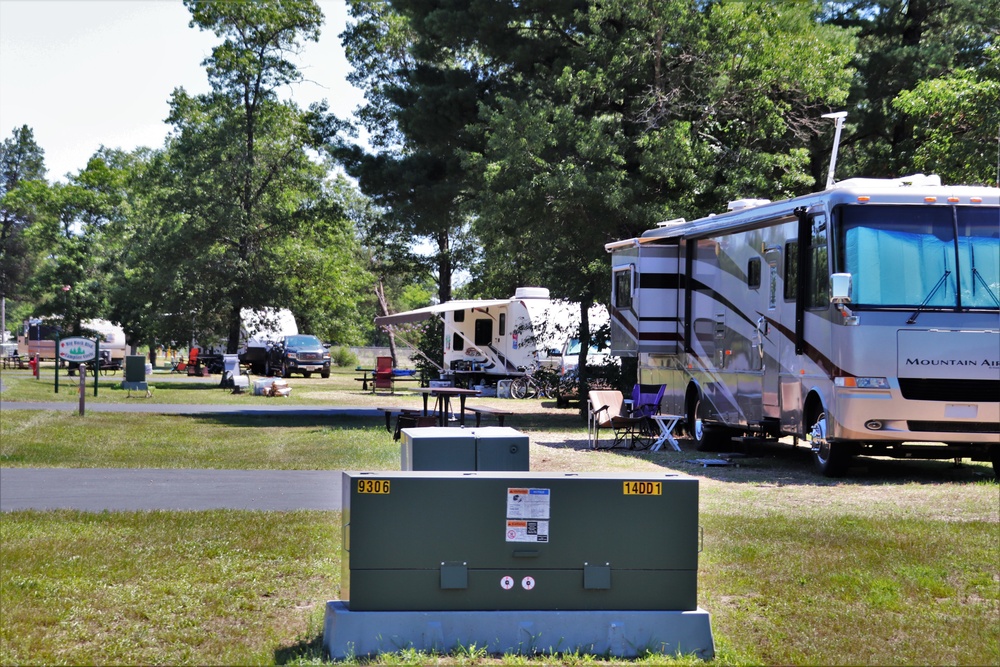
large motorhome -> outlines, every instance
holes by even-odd
[[[670,220],[636,238],[607,244],[612,257],[612,352],[638,357],[640,382],[666,385],[662,411],[686,416],[687,428],[700,450],[716,446],[735,435],[806,439],[820,473],[830,476],[844,474],[854,455],[989,460],[1000,470],[1000,188],[941,185],[939,177],[919,175],[892,180],[851,178],[817,193],[785,201],[743,200],[731,203],[729,212],[692,221]]]
[[[557,366],[569,338],[577,336],[579,325],[579,304],[551,299],[548,288],[522,287],[509,299],[492,299],[455,300],[423,308],[375,318],[376,326],[391,327],[422,321],[437,316],[445,321],[442,377],[451,377],[464,384],[493,383],[500,379],[522,376],[535,365],[549,362]],[[595,306],[588,313],[592,330],[608,321],[607,310],[602,306]]]

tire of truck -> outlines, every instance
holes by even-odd
[[[310,378],[311,376],[311,371],[303,371],[302,374],[304,378]]]
[[[321,371],[321,378],[326,379],[330,378],[330,372],[328,369],[324,369],[326,370]]]
[[[810,409],[808,422],[810,426],[806,439],[809,442],[816,470],[825,477],[841,477],[847,472],[852,458],[851,451],[847,445],[842,443],[831,443],[827,438],[827,417],[821,405]]]
[[[292,374],[290,368],[286,362],[282,362],[281,369],[281,376],[284,378],[290,378]]]
[[[991,450],[991,456],[995,479],[998,482],[1000,482],[1000,445],[994,445]]]

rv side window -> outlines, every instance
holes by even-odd
[[[498,335],[502,337],[506,335],[506,313],[500,313],[498,317]]]
[[[830,283],[828,261],[827,230],[827,218],[825,214],[811,217],[811,234],[809,250],[809,294],[807,306],[811,308],[827,308],[829,304],[830,294],[829,295]]]
[[[454,313],[454,322],[464,322],[465,318],[465,310],[455,310]]]
[[[761,262],[760,258],[753,258],[749,260],[747,270],[747,281],[749,289],[759,289],[761,284]]]
[[[474,344],[477,346],[487,346],[492,343],[493,333],[493,324],[491,319],[479,319],[475,321],[475,329]]]
[[[624,269],[617,270],[614,275],[614,306],[620,309],[632,308],[632,300],[633,267],[630,266]]]
[[[464,348],[464,343],[462,338],[459,333],[453,333],[452,350],[455,351],[462,351]]]
[[[794,301],[796,297],[797,293],[798,255],[798,241],[792,241],[785,244],[785,254],[784,259],[785,263],[784,280],[784,299],[787,301]]]

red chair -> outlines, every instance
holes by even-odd
[[[198,361],[199,347],[195,347],[190,350],[189,358],[186,365],[186,371],[188,376],[194,376],[201,375],[201,369]]]
[[[392,357],[388,356],[379,356],[377,359],[376,368],[374,372],[373,389],[373,393],[379,389],[389,389],[391,393],[394,393],[394,383]]]

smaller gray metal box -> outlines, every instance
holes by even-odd
[[[475,437],[476,457],[476,471],[529,471],[529,441],[527,435],[509,427],[479,427],[471,429]]]
[[[526,435],[512,428],[505,427],[454,428],[444,427],[417,427],[401,429],[401,471],[529,471],[529,441]]]
[[[401,429],[401,471],[476,471],[476,442],[471,430],[443,427],[423,427]]]

